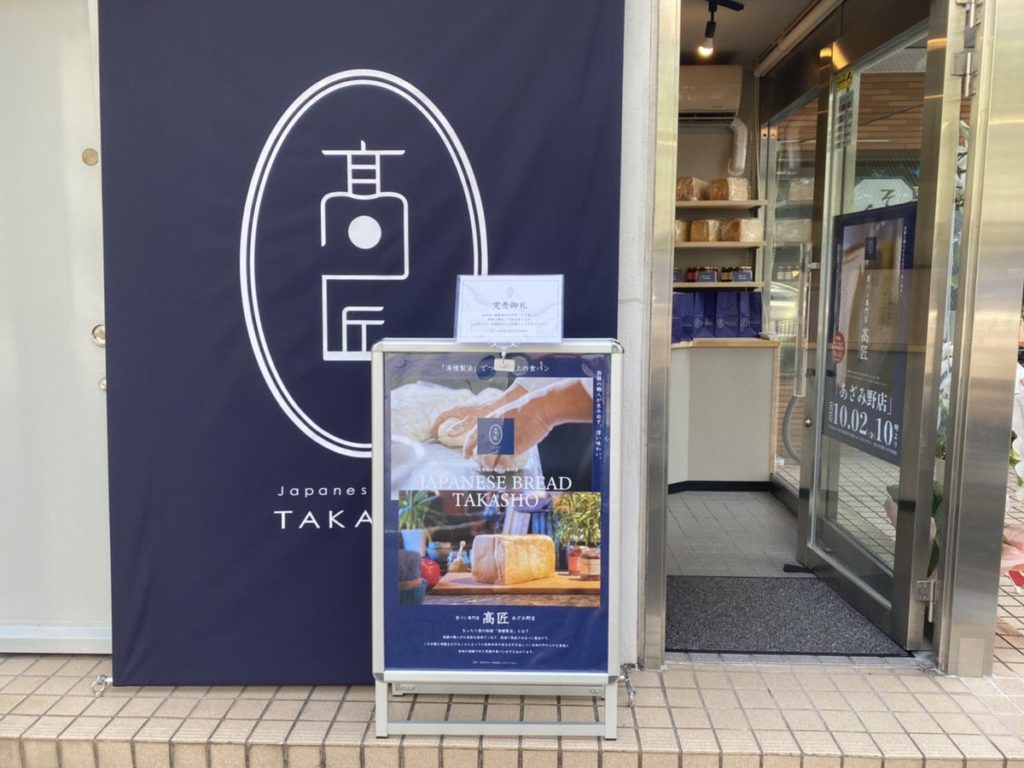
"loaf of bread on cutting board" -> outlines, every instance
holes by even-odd
[[[554,543],[551,537],[542,535],[517,535],[495,534],[475,536],[472,549],[472,576],[475,581],[500,585],[510,585],[550,577],[555,574],[555,554]]]

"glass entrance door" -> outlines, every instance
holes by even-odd
[[[920,399],[915,400],[907,381],[918,381],[923,347],[921,328],[927,328],[931,259],[914,253],[923,165],[931,154],[945,151],[931,137],[924,139],[928,41],[923,27],[834,73],[829,98],[827,165],[820,258],[816,355],[810,365],[815,407],[805,420],[804,441],[814,445],[814,462],[803,461],[801,484],[807,491],[804,559],[879,626],[906,639],[906,631],[893,628],[893,607],[909,601],[910,581],[897,575],[907,559],[920,557],[928,528],[900,523],[900,500],[916,478],[921,465],[916,434],[906,435],[906,429],[920,430]],[[903,502],[904,514],[920,514],[923,505]]]
[[[922,125],[925,85],[926,38],[916,37],[838,75],[833,80],[831,142],[832,182],[826,219],[830,224],[822,249],[828,286],[823,295],[822,409],[818,425],[821,451],[812,533],[814,546],[842,565],[881,604],[892,603],[902,420],[911,303],[910,286],[917,195],[920,181]]]

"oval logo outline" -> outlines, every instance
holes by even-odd
[[[263,194],[276,157],[291,130],[318,101],[345,88],[364,86],[374,87],[396,94],[415,108],[435,131],[447,150],[464,192],[472,237],[474,274],[488,274],[488,255],[485,217],[479,188],[467,155],[451,124],[427,96],[406,80],[381,70],[353,69],[329,75],[311,86],[292,102],[279,119],[264,144],[251,178],[244,207],[239,249],[240,281],[246,326],[255,357],[267,385],[278,404],[293,423],[310,439],[333,452],[354,458],[371,458],[371,444],[346,440],[321,427],[294,400],[275,365],[263,331],[256,292],[256,236]]]
[[[503,439],[503,430],[501,426],[497,424],[495,424],[490,427],[488,438],[492,445],[499,446]]]

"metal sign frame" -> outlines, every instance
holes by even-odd
[[[385,665],[384,551],[385,473],[384,457],[385,357],[390,353],[465,353],[496,354],[495,345],[457,343],[448,339],[385,339],[372,346],[372,524],[372,650],[375,685],[375,720],[377,737],[401,734],[574,736],[603,736],[614,740],[617,730],[617,683],[619,675],[620,593],[620,516],[613,511],[621,509],[621,453],[619,436],[622,408],[622,347],[613,339],[575,339],[556,344],[523,344],[499,350],[503,356],[508,349],[528,354],[603,354],[609,357],[609,458],[608,529],[607,552],[608,606],[607,671],[603,672],[472,671],[387,669]],[[388,712],[389,690],[398,695],[422,693],[604,697],[604,722],[504,721],[424,721],[392,720]]]

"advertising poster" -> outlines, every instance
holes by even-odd
[[[826,360],[825,408],[823,433],[889,462],[899,464],[903,418],[911,296],[913,246],[916,204],[910,203],[835,217],[829,344]]]
[[[371,681],[371,346],[384,337],[451,338],[458,275],[565,275],[567,338],[616,336],[623,2],[524,0],[401,2],[394,0],[103,0],[99,5],[103,203],[114,682],[125,685],[361,684]]]
[[[384,363],[385,487],[390,489],[384,509],[384,661],[387,669],[484,671],[506,670],[607,672],[608,665],[608,610],[609,452],[609,355],[556,353],[509,355],[514,371],[495,371],[494,356],[462,352],[387,352]]]

